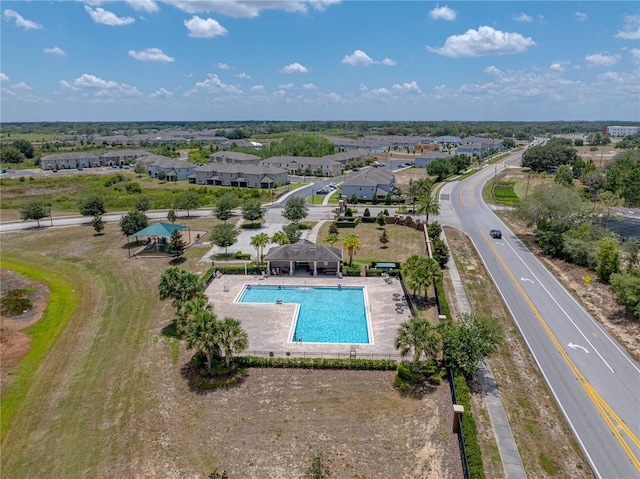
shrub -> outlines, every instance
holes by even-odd
[[[287,357],[283,358],[271,357],[243,356],[234,358],[235,364],[240,367],[261,367],[284,368],[315,369],[333,369],[366,370],[393,371],[397,368],[397,362],[393,360],[363,359],[341,358],[295,358]]]
[[[8,291],[0,300],[0,311],[3,315],[10,316],[20,316],[24,311],[31,310],[33,306],[32,300],[26,297],[27,290],[23,289],[13,289]]]
[[[457,403],[464,406],[465,411],[462,415],[461,426],[469,470],[469,477],[472,479],[485,479],[485,475],[482,463],[482,454],[478,444],[477,429],[476,423],[471,411],[470,392],[466,380],[462,374],[457,373],[454,377],[454,381]]]
[[[368,268],[367,270],[366,268],[366,276],[369,277],[376,277],[381,276],[383,271],[379,269],[372,268]]]
[[[240,251],[239,251],[235,253],[235,258],[241,260],[250,260],[251,258],[251,254],[247,253],[243,253]]]

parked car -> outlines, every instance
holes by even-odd
[[[493,238],[497,239],[501,239],[502,237],[502,235],[501,230],[497,229],[492,229],[490,232],[490,236]]]

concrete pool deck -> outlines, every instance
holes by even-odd
[[[398,350],[393,346],[399,325],[410,318],[411,312],[405,304],[401,313],[397,309],[404,294],[400,282],[394,278],[390,284],[380,277],[348,277],[338,278],[334,276],[268,276],[263,279],[247,275],[223,275],[212,282],[206,291],[206,295],[214,306],[214,310],[220,320],[227,316],[240,320],[249,338],[249,348],[244,354],[256,354],[264,355],[273,352],[275,356],[284,356],[288,352],[293,356],[349,357],[355,347],[356,357],[382,359],[386,358],[399,359]],[[296,343],[288,341],[295,320],[294,315],[296,306],[291,304],[235,303],[236,298],[247,284],[257,285],[317,286],[337,286],[338,283],[347,286],[359,286],[365,288],[365,300],[371,328],[372,344]]]

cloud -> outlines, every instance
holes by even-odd
[[[482,26],[477,30],[469,29],[465,34],[451,36],[447,38],[443,47],[439,48],[427,46],[426,49],[430,51],[441,55],[455,58],[460,57],[475,57],[493,55],[501,55],[521,53],[527,50],[528,47],[537,45],[531,38],[525,37],[518,33],[503,32],[488,26]]]
[[[257,92],[264,92],[265,90],[264,86],[262,85],[255,85],[250,88],[250,91]]]
[[[394,84],[392,88],[395,91],[405,93],[422,93],[422,91],[418,85],[416,81],[413,81],[409,83],[398,84]]]
[[[429,14],[430,17],[435,20],[439,20],[452,21],[456,19],[457,15],[456,11],[447,6],[437,7],[430,11]]]
[[[242,79],[249,79],[251,78],[249,74],[245,73],[240,73],[236,75],[237,78]]]
[[[294,88],[294,84],[292,83],[287,83],[289,84],[284,84],[278,85],[278,88],[282,90],[286,90]]]
[[[640,15],[625,15],[625,24],[623,30],[620,31],[613,37],[628,40],[640,40]]]
[[[523,12],[520,13],[520,14],[514,17],[514,21],[529,23],[533,21],[533,17]]]
[[[367,55],[364,51],[360,50],[355,50],[353,54],[347,55],[342,59],[342,63],[348,64],[354,66],[368,66],[377,62]]]
[[[633,63],[638,64],[640,64],[640,49],[636,49],[638,48],[629,50]]]
[[[20,90],[24,91],[33,89],[29,85],[24,82],[20,82],[16,84],[14,84],[10,87],[14,90]]]
[[[66,52],[59,48],[59,47],[56,46],[52,48],[44,48],[43,51],[48,54],[50,54],[62,56],[67,56]]]
[[[308,1],[298,0],[265,0],[259,1],[215,0],[161,0],[185,12],[192,14],[204,12],[206,13],[213,12],[226,16],[236,18],[254,18],[259,16],[262,10],[281,10],[289,12],[307,13],[310,8],[320,11],[324,11],[328,6],[339,3],[342,0],[312,0]]]
[[[216,36],[222,36],[228,33],[227,29],[221,26],[218,21],[210,18],[206,19],[203,19],[197,16],[193,16],[190,20],[185,20],[184,24],[189,31],[188,35],[193,38],[212,38]]]
[[[615,64],[619,61],[620,57],[618,54],[614,55],[608,55],[597,53],[598,54],[586,55],[585,59],[589,66],[595,67],[602,66],[610,66]]]
[[[15,19],[15,25],[26,30],[39,29],[43,29],[42,25],[32,21],[26,19],[16,12],[10,9],[6,9],[4,12],[4,17],[8,19]]]
[[[575,13],[576,21],[581,22],[587,21],[588,17],[587,14],[586,14],[582,12],[577,12]]]
[[[487,67],[483,70],[485,74],[486,73],[495,76],[502,74],[502,71],[496,67],[494,66],[491,66]]]
[[[302,89],[309,90],[316,90],[317,88],[317,86],[315,84],[311,83],[306,83],[302,85]]]
[[[294,73],[308,73],[309,70],[304,66],[299,63],[295,62],[293,63],[288,65],[284,67],[280,70],[280,72],[289,74]]]
[[[135,87],[124,83],[120,84],[114,81],[108,81],[90,74],[83,74],[71,82],[64,80],[60,80],[60,85],[73,91],[87,90],[91,91],[95,90],[95,96],[100,97],[108,97],[112,99],[116,99],[122,97],[131,97],[140,96],[143,94]]]
[[[183,96],[190,96],[197,92],[214,93],[228,93],[239,94],[243,92],[240,89],[234,86],[223,83],[219,78],[217,74],[208,74],[208,79],[201,82],[197,82],[194,87],[186,92]]]
[[[173,92],[169,91],[164,88],[160,88],[160,89],[150,95],[150,98],[169,98],[173,97]]]
[[[95,9],[95,10],[85,4],[85,10],[90,16],[93,22],[98,24],[102,24],[110,26],[125,26],[134,23],[135,19],[131,17],[119,17],[112,12],[103,9],[99,7]]]
[[[5,74],[0,72],[0,81],[6,82],[10,82],[10,78]]]
[[[231,69],[231,68],[228,64],[221,62],[220,62],[215,66],[220,69],[225,70]]]
[[[146,48],[148,49],[137,51],[131,50],[127,53],[133,58],[140,61],[151,61],[167,63],[174,62],[175,58],[169,56],[164,53],[161,49],[155,48]]]
[[[391,59],[387,58],[385,58],[382,62],[383,65],[388,66],[394,66],[398,63],[397,62]]]
[[[566,70],[565,65],[567,65],[570,63],[567,61],[556,61],[558,62],[553,62],[550,66],[550,70],[556,72],[563,72]]]
[[[139,11],[145,11],[149,13],[155,13],[159,12],[159,8],[155,0],[127,0],[127,2],[134,10]]]

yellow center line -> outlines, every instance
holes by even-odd
[[[517,288],[546,332],[560,354],[588,396],[611,431],[618,441],[636,469],[640,472],[640,459],[636,457],[620,431],[623,431],[635,446],[640,448],[640,441],[631,430],[590,384],[586,378],[580,371],[570,358],[564,348],[559,342],[533,303],[498,252],[493,244],[481,229],[480,233],[494,253]]]

